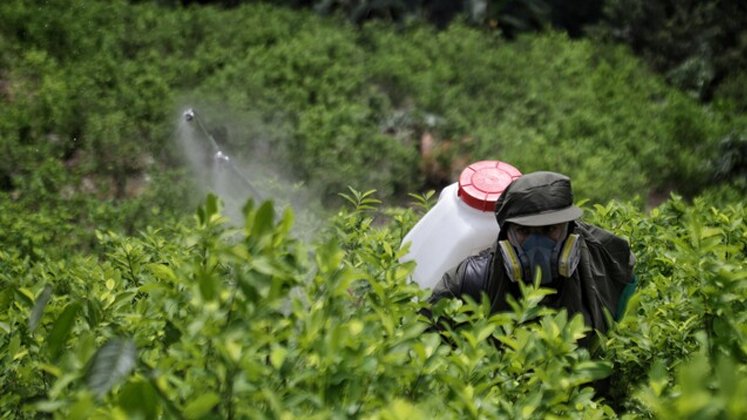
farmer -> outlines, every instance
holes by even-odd
[[[556,293],[547,296],[541,304],[548,307],[567,310],[570,315],[581,313],[589,327],[604,332],[608,329],[606,310],[616,320],[620,318],[636,285],[633,273],[634,257],[627,242],[611,233],[579,220],[583,210],[574,205],[570,179],[563,175],[551,172],[536,172],[523,175],[512,182],[498,199],[495,212],[500,231],[494,246],[478,254],[467,258],[445,274],[435,286],[429,302],[434,303],[443,298],[469,296],[479,302],[484,292],[489,299],[492,313],[510,310],[506,297],[510,295],[516,298],[520,297],[519,282],[532,283],[538,278],[542,287],[554,289]]]

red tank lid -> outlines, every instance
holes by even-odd
[[[479,161],[471,164],[462,171],[459,178],[458,195],[462,200],[471,207],[481,211],[494,211],[496,201],[508,185],[515,179],[521,176],[521,172],[510,164],[495,160],[488,161]]]

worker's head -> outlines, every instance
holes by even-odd
[[[546,284],[559,277],[570,277],[575,270],[579,260],[579,244],[577,235],[569,235],[569,223],[579,218],[582,214],[582,210],[573,204],[573,196],[569,177],[551,172],[534,172],[519,177],[508,186],[496,203],[496,218],[501,229],[499,245],[504,258],[504,264],[510,278],[515,281],[521,280],[530,282],[537,276],[541,276],[541,283]]]
[[[504,229],[506,222],[530,227],[554,225],[578,219],[582,214],[582,210],[573,204],[573,196],[570,179],[566,176],[552,172],[534,172],[523,175],[511,182],[496,202],[496,218],[500,228]]]

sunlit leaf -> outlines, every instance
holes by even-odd
[[[207,392],[198,396],[186,405],[184,409],[184,414],[187,419],[197,419],[209,413],[220,401],[220,397],[216,394],[211,392]]]
[[[172,268],[164,264],[160,264],[155,263],[151,264],[146,265],[153,273],[158,279],[163,280],[172,281],[176,281],[176,276]]]
[[[274,346],[270,354],[270,360],[272,365],[275,369],[279,369],[282,365],[289,351],[285,347],[279,346]]]

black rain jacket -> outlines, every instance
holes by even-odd
[[[616,320],[620,318],[630,297],[636,286],[633,270],[635,259],[629,248],[627,241],[607,231],[587,223],[577,221],[571,223],[570,230],[580,235],[581,243],[580,263],[571,278],[563,278],[556,280],[549,287],[557,289],[557,293],[547,296],[541,304],[545,306],[559,309],[566,308],[570,316],[579,313],[583,314],[586,325],[604,333],[609,327],[605,310]],[[518,285],[510,280],[505,271],[501,254],[498,250],[497,241],[494,245],[478,254],[467,258],[446,273],[435,287],[429,300],[432,304],[443,298],[469,296],[479,302],[484,291],[490,301],[492,313],[510,310],[506,297],[510,294],[519,300],[520,294]]]

